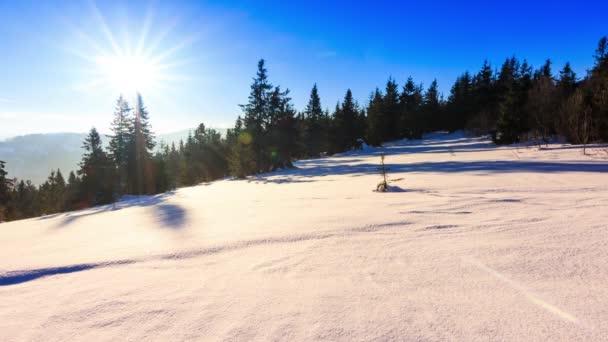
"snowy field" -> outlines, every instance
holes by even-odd
[[[298,169],[282,171],[245,180],[226,180],[183,189],[164,195],[126,200],[116,205],[4,224],[0,224],[0,341],[316,341],[599,341],[608,339],[608,155],[600,148],[591,149],[592,156],[583,156],[581,148],[555,144],[543,148],[510,146],[497,148],[485,139],[436,134],[423,140],[390,144],[384,149],[374,149],[297,163]],[[380,152],[385,151],[391,179],[404,178],[394,183],[394,193],[373,193],[380,178],[376,171]]]

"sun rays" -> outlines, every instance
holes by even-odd
[[[92,1],[90,7],[91,17],[97,29],[96,33],[73,27],[74,36],[82,43],[68,48],[73,54],[83,59],[86,63],[80,70],[81,78],[74,86],[77,90],[95,94],[104,93],[114,97],[120,94],[131,97],[138,93],[148,96],[158,97],[175,82],[190,78],[180,73],[180,68],[188,63],[181,52],[196,42],[198,35],[194,34],[178,40],[172,40],[179,20],[174,19],[165,24],[158,22],[155,17],[155,11],[153,7],[131,17],[125,16],[117,25],[115,17],[105,16]],[[135,26],[133,22],[140,22]]]

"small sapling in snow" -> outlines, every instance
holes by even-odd
[[[404,178],[394,179],[387,179],[387,173],[390,169],[385,164],[385,154],[381,153],[380,157],[381,159],[381,163],[379,167],[376,168],[379,170],[382,177],[382,182],[378,183],[375,191],[380,192],[386,192],[391,190],[390,186],[389,188],[389,183],[392,183],[403,179]]]

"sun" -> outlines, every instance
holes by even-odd
[[[181,34],[177,40],[177,22],[164,23],[164,21],[154,22],[155,15],[158,11],[152,5],[140,19],[138,27],[130,27],[129,23],[112,17],[109,23],[93,1],[90,4],[91,16],[95,29],[85,30],[74,26],[73,35],[65,49],[83,60],[82,64],[75,63],[74,70],[78,71],[74,84],[74,89],[88,94],[117,96],[122,95],[131,99],[137,94],[142,94],[147,97],[166,97],[168,92],[179,82],[193,78],[189,73],[184,73],[192,59],[188,55],[187,48],[192,46],[198,39],[199,33]]]
[[[153,90],[159,86],[163,78],[162,70],[162,66],[155,62],[154,59],[139,55],[111,55],[107,56],[100,56],[95,59],[97,69],[101,81],[117,92],[127,95],[131,95],[138,92],[145,93]]]

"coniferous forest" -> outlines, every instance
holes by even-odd
[[[122,95],[115,103],[110,135],[103,136],[93,127],[82,144],[84,153],[78,170],[70,172],[66,179],[60,170],[52,171],[47,180],[39,186],[6,173],[4,161],[0,161],[0,222],[57,213],[111,203],[126,195],[154,194],[230,176],[241,177],[291,167],[294,160],[341,152],[358,147],[363,142],[376,146],[391,140],[420,138],[426,132],[465,130],[475,135],[490,134],[495,144],[508,144],[526,141],[548,142],[551,137],[561,136],[574,145],[608,141],[608,42],[604,36],[599,42],[594,54],[594,64],[586,75],[575,75],[569,63],[555,67],[549,59],[538,69],[514,57],[507,58],[499,67],[485,61],[476,73],[465,72],[457,78],[446,99],[439,92],[436,80],[426,87],[409,77],[403,86],[389,78],[384,89],[375,89],[364,104],[356,103],[351,90],[346,90],[343,100],[335,105],[333,110],[324,109],[316,83],[312,88],[307,106],[300,112],[293,107],[288,89],[271,83],[264,60],[259,61],[247,103],[241,106],[242,113],[225,136],[201,123],[186,139],[178,144],[155,146],[153,130],[149,122],[149,113],[140,94],[131,104]],[[110,142],[105,150],[102,142],[105,138]]]

